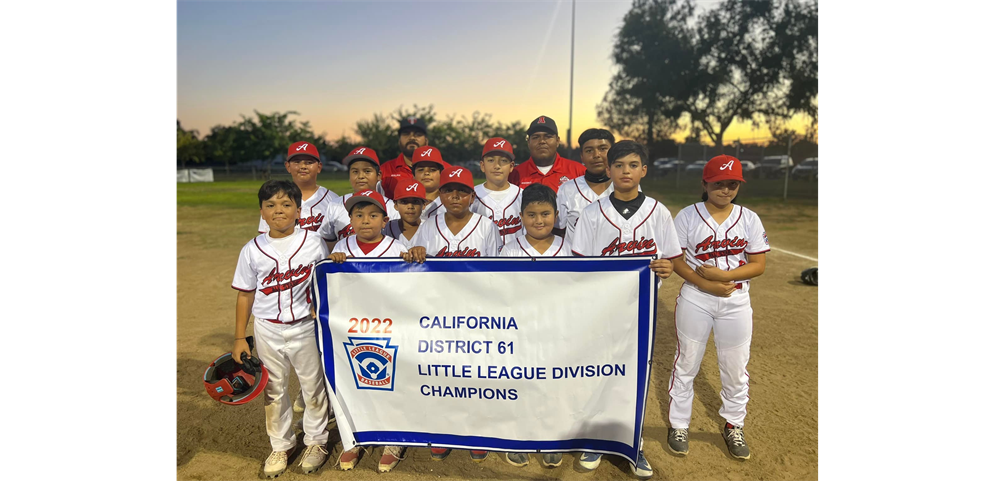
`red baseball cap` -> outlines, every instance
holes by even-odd
[[[740,161],[734,157],[727,155],[719,155],[709,160],[703,170],[703,180],[706,182],[715,182],[723,180],[735,180],[746,183],[742,173],[742,165]]]
[[[404,183],[398,184],[395,189],[393,198],[395,202],[407,198],[415,198],[427,201],[423,185],[418,181],[411,179],[407,179]]]
[[[355,194],[345,201],[345,205],[347,212],[351,210],[352,206],[360,202],[370,202],[379,207],[383,211],[384,215],[387,215],[385,202],[383,196],[379,193],[373,190],[366,190]]]
[[[378,171],[380,167],[380,162],[374,149],[364,146],[360,146],[351,151],[350,154],[345,157],[342,162],[345,166],[350,166],[353,161],[358,160],[365,160],[373,163]]]
[[[313,143],[306,141],[300,141],[292,144],[288,149],[286,159],[287,161],[296,156],[300,156],[304,155],[312,157],[316,160],[320,161],[320,157],[317,148]]]
[[[437,164],[441,170],[449,167],[449,164],[444,161],[438,148],[426,145],[427,146],[417,147],[412,155],[412,163],[411,167],[413,171],[416,165],[422,162],[432,162]]]
[[[510,142],[500,137],[495,137],[487,140],[484,144],[483,150],[481,158],[485,157],[489,154],[495,152],[500,152],[505,154],[513,161],[516,159]]]
[[[457,183],[469,187],[472,191],[474,188],[474,182],[472,174],[467,168],[462,167],[448,166],[442,173],[441,177],[440,188],[451,183]]]

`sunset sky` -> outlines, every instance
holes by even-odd
[[[565,142],[569,109],[571,2],[567,1],[508,1],[220,2],[178,2],[178,83],[177,116],[185,128],[207,133],[214,124],[229,124],[252,112],[295,111],[319,133],[325,132],[331,140],[342,134],[353,137],[355,121],[404,107],[433,105],[440,116],[491,113],[493,120],[507,123],[517,120],[525,124],[541,114],[555,119]],[[610,56],[615,34],[632,1],[579,1],[576,8],[573,141],[584,129],[603,126],[596,120],[596,107],[607,90],[612,73]],[[726,141],[768,138],[768,130],[733,124],[725,134]],[[699,7],[712,8],[718,1],[699,0]],[[804,123],[796,121],[797,129],[804,130]]]

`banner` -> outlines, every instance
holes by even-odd
[[[586,451],[621,455],[634,463],[639,448],[652,357],[656,309],[656,278],[649,268],[650,258],[497,258],[489,259],[429,259],[423,264],[407,264],[400,260],[350,259],[342,265],[325,260],[316,265],[312,288],[319,318],[318,337],[332,404],[345,450],[357,445],[399,445],[524,452]]]

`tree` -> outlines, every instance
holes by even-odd
[[[687,74],[695,69],[697,59],[693,45],[692,24],[694,5],[688,0],[636,0],[624,18],[611,56],[618,70],[613,76],[608,91],[597,108],[599,121],[623,136],[633,138],[652,146],[660,137],[669,137],[677,128],[682,111],[680,103],[690,95]]]
[[[188,161],[198,163],[204,161],[202,141],[198,140],[199,132],[195,129],[188,131],[182,128],[180,121],[177,119],[177,159],[184,170]]]
[[[684,106],[694,124],[699,126],[722,153],[724,131],[736,120],[751,121],[756,125],[788,118],[799,111],[817,118],[817,36],[818,24],[816,3],[803,4],[796,0],[757,0],[751,1],[727,0],[703,16],[696,30],[696,48],[701,56],[700,68],[692,78],[696,87]]]
[[[262,158],[265,163],[265,178],[269,178],[271,174],[272,162],[278,155],[283,155],[290,144],[299,139],[310,139],[318,145],[308,122],[298,124],[296,120],[288,119],[292,115],[300,115],[294,111],[264,114],[254,110],[255,118],[242,115],[242,121],[236,124],[241,130],[245,131],[245,151]],[[327,141],[323,146],[327,148]]]

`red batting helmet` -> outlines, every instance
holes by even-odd
[[[204,385],[209,395],[214,399],[224,404],[233,405],[241,405],[249,402],[258,396],[263,390],[268,381],[269,375],[266,369],[256,357],[249,358],[243,354],[242,364],[238,364],[232,357],[232,353],[228,352],[215,359],[209,366],[204,374]],[[246,340],[251,350],[253,346],[253,339],[250,335]]]

